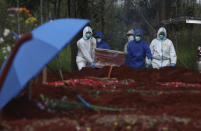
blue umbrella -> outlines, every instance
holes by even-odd
[[[38,74],[42,71],[42,70],[64,47],[70,43],[70,42],[90,20],[72,19],[59,19],[47,23],[40,26],[32,31],[32,32],[25,35],[19,39],[16,43],[16,48],[13,49],[1,73],[0,80],[0,110],[13,98],[19,94],[26,85],[30,79],[34,78]],[[85,105],[89,107],[88,103],[82,99],[78,94],[77,96]],[[24,43],[21,45],[19,44]]]

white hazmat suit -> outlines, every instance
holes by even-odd
[[[163,27],[162,27],[158,30],[157,37],[157,38],[152,41],[150,45],[150,49],[152,54],[152,67],[155,68],[159,69],[159,68],[167,66],[175,65],[177,60],[177,58],[174,46],[171,40],[167,39],[167,32],[165,28]],[[163,33],[164,31],[165,35],[164,39],[161,40],[159,36],[159,35],[162,31]]]
[[[133,40],[134,40],[134,30],[132,29],[128,31],[126,35],[127,35],[128,41],[125,45],[124,48],[124,52],[127,53],[127,47],[129,42]]]
[[[94,61],[95,53],[96,44],[96,40],[95,38],[91,36],[92,37],[88,39],[86,36],[87,31],[88,32],[91,32],[92,35],[92,31],[91,27],[87,26],[86,26],[83,31],[83,36],[80,40],[79,39],[77,43],[78,51],[76,58],[76,62],[79,70],[80,70],[84,67],[85,67],[91,63],[95,62]]]

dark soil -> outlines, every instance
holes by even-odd
[[[155,69],[135,69],[125,66],[113,67],[111,77],[120,80],[132,79],[136,82],[128,86],[123,85],[117,85],[119,86],[112,85],[108,87],[92,86],[77,84],[73,87],[85,100],[91,104],[101,106],[123,109],[121,112],[99,111],[91,111],[87,109],[77,109],[60,112],[52,113],[45,110],[41,110],[37,105],[40,94],[43,94],[48,97],[61,99],[65,95],[69,100],[79,101],[73,93],[67,87],[61,86],[57,87],[53,86],[49,86],[41,84],[41,77],[40,75],[38,81],[32,84],[32,100],[28,101],[25,95],[27,93],[21,94],[10,102],[2,111],[2,115],[0,115],[0,130],[29,130],[31,129],[35,131],[50,130],[87,130],[100,131],[104,130],[108,131],[115,130],[133,130],[148,131],[146,130],[155,131],[175,131],[173,130],[192,131],[201,130],[201,87],[191,87],[181,86],[177,87],[169,86],[162,86],[157,83],[170,82],[182,82],[192,84],[201,84],[201,74],[196,71],[187,69],[182,67],[167,67],[159,70]],[[101,69],[84,68],[83,70],[72,73],[65,72],[64,75],[65,80],[79,78],[107,78],[110,67],[105,67]],[[56,73],[48,73],[48,82],[59,81]]]

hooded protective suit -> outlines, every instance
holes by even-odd
[[[96,32],[96,33],[94,37],[97,38],[97,37],[101,38],[101,42],[96,42],[97,45],[96,48],[109,49],[110,49],[110,48],[107,43],[104,42],[104,36],[102,32],[100,31]]]
[[[134,30],[132,29],[128,31],[126,35],[127,35],[128,41],[125,45],[124,48],[124,52],[127,53],[127,47],[129,42],[133,40],[134,40],[133,34],[134,36]]]
[[[86,34],[87,32],[91,32],[92,35],[92,31],[91,27],[87,26],[86,26],[83,31],[83,36],[80,40],[79,39],[77,43],[78,51],[76,59],[76,62],[79,70],[80,70],[84,67],[85,67],[91,63],[94,62],[95,52],[96,45],[96,41],[94,37],[92,37],[88,39],[87,40]]]
[[[144,68],[145,66],[145,57],[146,57],[151,60],[152,59],[152,55],[148,45],[144,40],[136,41],[136,39],[132,40],[134,41],[129,42],[127,48],[127,55],[125,64],[134,68]],[[135,38],[136,34],[140,34],[142,38],[142,34],[141,30],[137,29],[136,29],[134,34],[134,38]]]
[[[152,41],[150,45],[150,49],[152,54],[153,59],[152,60],[152,67],[154,68],[158,68],[158,69],[162,67],[169,66],[172,64],[176,65],[177,58],[174,46],[171,40],[167,39],[167,32],[165,28],[163,27],[162,27],[158,30],[157,37],[157,38],[153,40]],[[160,39],[159,34],[162,32],[166,33],[165,34],[165,36],[163,40]]]

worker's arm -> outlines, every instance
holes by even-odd
[[[146,42],[145,41],[144,46],[146,53],[146,57],[145,62],[146,60],[146,68],[150,67],[148,66],[151,65],[152,61],[152,56],[150,48]]]
[[[152,54],[150,48],[146,42],[145,41],[144,45],[146,53],[146,57],[150,60],[152,60]]]
[[[132,57],[132,53],[130,45],[130,41],[127,46],[127,52],[125,64],[128,65],[129,65]]]
[[[153,39],[150,45],[150,48],[151,54],[154,54],[154,41]]]
[[[176,64],[177,58],[175,49],[173,44],[171,40],[170,42],[170,56],[171,64]]]
[[[81,52],[82,56],[90,63],[94,62],[93,61],[91,56],[84,45],[85,44],[80,43],[80,41],[78,41],[77,44],[78,48]]]

